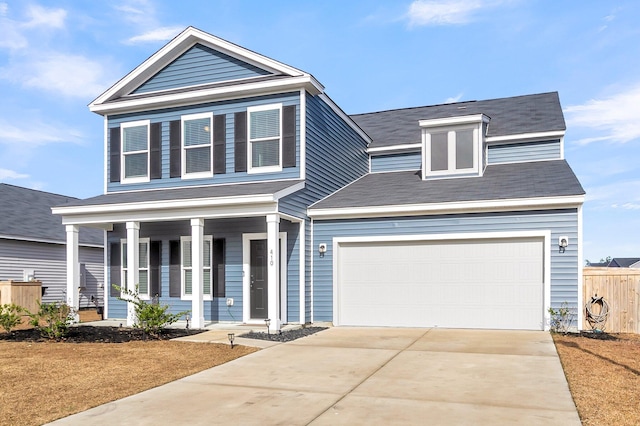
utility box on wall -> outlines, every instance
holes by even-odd
[[[15,304],[24,308],[33,313],[39,311],[39,303],[41,302],[42,290],[42,285],[41,281],[34,281],[26,282],[9,280],[11,281],[0,281],[0,305],[9,304]]]

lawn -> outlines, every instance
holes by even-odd
[[[640,334],[607,334],[595,335],[586,333],[582,335],[572,334],[567,335],[555,334],[553,336],[569,386],[583,425],[640,425]]]
[[[165,340],[145,341],[134,341],[119,343],[87,343],[14,341],[0,339],[0,425],[38,425],[79,412],[98,405],[140,392],[226,362],[255,351],[257,349],[236,345],[232,350],[229,345],[182,342]]]

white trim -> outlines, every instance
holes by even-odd
[[[185,236],[180,236],[180,272],[181,294],[180,299],[189,301],[193,300],[193,281],[192,284],[192,294],[185,294],[185,287],[184,274],[185,268],[184,263],[183,242],[187,241],[192,242],[192,235],[187,235]],[[214,285],[213,284],[214,277],[213,276],[213,235],[203,235],[203,241],[209,241],[211,249],[210,252],[211,257],[209,260],[209,266],[211,282],[209,283],[210,287],[210,294],[205,294],[203,288],[203,300],[209,301],[213,300]],[[193,258],[192,261],[192,265],[189,269],[193,270]],[[204,265],[204,258],[203,261],[203,272],[206,267]],[[193,245],[191,251],[193,256]]]
[[[564,135],[560,137],[560,159],[565,159],[564,139],[564,138]]]
[[[180,151],[181,159],[181,179],[185,180],[203,178],[209,178],[213,177],[213,165],[214,161],[213,154],[214,148],[213,143],[214,123],[213,116],[213,112],[206,112],[204,113],[190,114],[181,116],[181,132],[180,136],[181,144]],[[187,159],[186,151],[195,147],[203,149],[204,145],[191,146],[187,147],[185,145],[185,121],[197,120],[197,119],[209,118],[209,145],[210,153],[209,157],[210,167],[209,171],[205,172],[201,172],[187,173],[186,163]]]
[[[138,266],[138,273],[143,270],[147,271],[147,293],[139,293],[140,299],[145,300],[150,300],[150,255],[150,238],[146,237],[147,238],[138,238],[139,245],[146,244],[147,248],[147,266],[145,267]],[[127,253],[124,246],[127,242],[127,238],[120,238],[120,266],[120,277],[121,287],[135,292],[135,289],[129,289],[125,277],[125,273],[130,269],[124,266],[124,260]],[[139,286],[139,274],[138,277],[136,286]],[[126,283],[123,286],[122,283]]]
[[[549,131],[547,132],[537,132],[517,134],[498,136],[486,137],[486,143],[505,142],[522,141],[526,140],[528,141],[534,139],[562,138],[563,138],[566,131]]]
[[[428,121],[430,125],[423,126],[422,135],[423,148],[422,149],[422,179],[426,180],[438,178],[473,177],[482,176],[484,170],[481,165],[483,159],[481,157],[483,144],[482,125],[486,116],[481,114],[477,116],[453,117],[468,120],[454,125],[448,125],[438,124],[437,126],[431,122],[441,123],[444,119],[438,120],[421,120],[421,122]],[[457,169],[457,142],[458,132],[472,130],[472,167],[463,169]],[[432,134],[446,134],[447,144],[447,168],[444,170],[431,171],[432,145]],[[468,121],[473,118],[474,121]]]
[[[108,233],[105,229],[103,232],[103,284],[103,319],[108,319],[108,305],[109,293],[111,286],[110,279],[107,281],[107,277],[111,278],[110,270],[110,266],[108,256],[110,256],[107,247],[111,248],[108,242]]]
[[[487,123],[491,120],[489,117],[483,114],[474,114],[470,115],[433,119],[429,119],[419,120],[419,126],[423,128],[428,128],[456,126],[470,124],[478,124]]]
[[[139,121],[125,122],[120,124],[120,168],[121,178],[120,183],[122,184],[141,183],[150,182],[150,120],[137,120]],[[125,129],[133,127],[142,127],[145,126],[147,130],[147,141],[146,150],[134,151],[126,153],[124,149],[125,137]],[[147,163],[147,171],[146,176],[127,178],[126,175],[126,166],[125,155],[140,154],[142,153],[146,153]]]
[[[493,211],[527,210],[545,208],[576,207],[584,202],[584,195],[574,195],[576,196],[530,198],[499,200],[490,200],[455,202],[426,204],[389,205],[385,206],[316,209],[312,208],[308,209],[308,215],[316,219],[355,218],[394,216],[407,215],[411,216],[469,212]]]
[[[299,230],[299,300],[299,324],[306,324],[306,285],[306,279],[305,275],[306,269],[306,220],[302,220],[298,222]]]
[[[314,218],[310,218],[310,229],[310,270],[310,316],[309,320],[312,324],[314,321],[314,257],[315,259],[314,250]]]
[[[260,105],[247,108],[247,152],[246,156],[247,160],[247,174],[269,173],[276,172],[281,172],[283,168],[282,148],[283,148],[283,103],[274,103],[272,104]],[[252,141],[251,134],[251,113],[262,111],[270,111],[273,110],[278,110],[279,120],[278,149],[278,164],[269,166],[253,166],[252,142],[270,141],[275,140],[275,137],[271,137],[257,138]]]
[[[345,243],[392,242],[426,241],[424,242],[461,240],[503,240],[523,238],[543,238],[543,308],[542,317],[544,330],[549,330],[549,317],[548,310],[550,306],[551,264],[551,230],[537,230],[535,231],[491,232],[469,233],[431,234],[402,235],[380,236],[333,237],[333,322],[335,326],[340,326],[339,309],[338,269],[340,244]]]
[[[108,171],[108,161],[110,161],[110,157],[108,147],[109,142],[108,139],[108,116],[106,113],[103,118],[103,156],[104,154],[103,161],[103,193],[107,193],[108,189],[109,178]]]
[[[420,150],[422,147],[422,143],[413,143],[415,144],[410,144],[394,145],[378,147],[370,148],[366,149],[368,153],[384,152],[394,151],[415,150]]]
[[[306,101],[306,90],[302,89],[301,88],[299,98],[300,105],[299,118],[299,142],[300,146],[299,153],[300,157],[299,161],[300,169],[300,179],[306,179],[306,116],[307,112]]]
[[[322,100],[341,118],[362,138],[366,141],[368,146],[372,141],[372,140],[355,122],[352,118],[348,115],[323,92],[317,96]]]
[[[578,330],[583,330],[584,312],[583,306],[585,302],[584,300],[583,287],[584,283],[583,272],[583,210],[582,206],[578,206],[577,215],[578,234],[577,245],[577,257],[578,277],[577,312],[577,326]]]
[[[264,320],[260,319],[251,319],[250,300],[250,240],[267,240],[267,233],[243,233],[242,236],[243,261],[242,265],[243,287],[243,323],[252,324],[260,324],[264,326]],[[280,295],[281,303],[281,312],[284,318],[281,318],[282,323],[286,323],[287,285],[287,265],[286,261],[287,245],[287,232],[279,232],[280,248],[280,262],[282,274],[280,274],[280,288],[282,291]],[[272,284],[268,283],[269,287]]]

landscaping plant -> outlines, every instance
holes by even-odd
[[[556,309],[550,307],[548,311],[550,315],[550,330],[553,332],[557,332],[565,334],[567,333],[572,322],[574,317],[573,310],[569,307],[566,301],[561,304],[560,308]]]
[[[21,313],[25,312],[24,308],[14,304],[5,304],[0,306],[0,326],[8,333],[10,333],[11,329],[15,327],[21,323],[22,317]]]
[[[136,291],[132,291],[127,289],[120,289],[123,296],[119,297],[120,300],[130,302],[134,304],[136,317],[134,327],[140,329],[145,333],[157,337],[162,330],[167,326],[176,322],[182,317],[188,314],[189,310],[176,313],[167,312],[169,308],[169,304],[160,304],[156,296],[151,302],[141,299],[136,287]]]
[[[30,324],[44,337],[57,340],[67,336],[69,330],[69,326],[75,321],[75,312],[70,306],[63,302],[39,303],[39,309],[37,313],[28,313],[31,318]]]

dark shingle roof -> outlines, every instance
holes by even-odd
[[[630,267],[631,265],[640,261],[640,258],[613,258],[609,263],[608,267]]]
[[[157,190],[122,192],[116,192],[82,200],[75,200],[59,207],[104,205],[178,200],[212,198],[239,197],[244,196],[273,194],[284,190],[303,181],[300,180],[289,181],[275,181],[241,184],[232,184],[176,188]]]
[[[487,167],[483,176],[475,178],[441,179],[423,181],[419,171],[410,171],[369,174],[325,199],[313,205],[312,209],[368,207],[415,204],[423,204],[510,199],[583,195],[585,192],[568,164],[563,160],[492,165]]]
[[[51,207],[64,205],[79,200],[71,197],[0,183],[0,235],[19,239],[54,242],[66,242],[66,232],[60,217],[52,214]],[[103,245],[103,231],[97,229],[81,228],[79,235],[80,244]]]
[[[552,131],[561,131],[566,129],[562,110],[557,92],[546,93],[478,101],[473,101],[393,110],[354,115],[350,116],[372,139],[371,148],[407,144],[421,143],[421,131],[418,120],[444,118],[484,113],[491,118],[488,129],[488,137]]]

